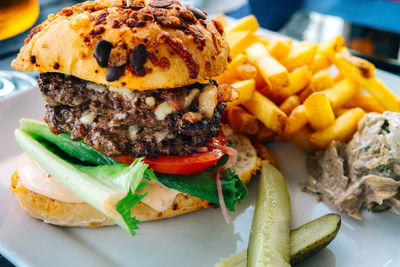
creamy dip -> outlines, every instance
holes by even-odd
[[[17,159],[17,168],[19,180],[24,187],[31,191],[48,197],[60,201],[72,203],[85,203],[82,199],[56,179],[49,174],[44,170],[33,160],[25,152]],[[158,182],[150,180],[145,187],[137,192],[142,194],[148,192],[146,196],[141,201],[155,210],[161,212],[166,210],[172,206],[175,198],[180,192],[166,187]]]
[[[359,123],[358,130],[348,144],[332,143],[328,149],[316,153],[307,160],[307,166],[310,176],[303,189],[319,196],[329,205],[335,209],[357,219],[362,219],[360,211],[363,207],[372,211],[379,211],[390,210],[400,216],[400,113],[392,112],[386,112],[382,114],[376,113],[368,113]]]

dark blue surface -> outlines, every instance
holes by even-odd
[[[295,12],[300,9],[308,11],[313,11],[328,15],[338,16],[350,22],[384,30],[400,33],[400,2],[385,0],[249,0],[250,5],[248,5],[228,14],[236,18],[252,14],[256,15],[262,27],[273,30],[277,30],[284,25],[288,18]]]
[[[325,14],[337,16],[353,23],[368,26],[398,33],[400,33],[400,2],[385,0],[305,0],[303,4],[303,9],[310,11],[314,11]]]

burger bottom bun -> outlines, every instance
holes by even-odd
[[[24,187],[19,181],[18,173],[16,171],[11,178],[11,191],[14,193],[23,209],[30,215],[47,223],[62,226],[95,227],[115,224],[113,220],[86,203],[70,203],[59,201],[31,191]],[[132,213],[139,221],[149,221],[172,217],[206,208],[215,205],[206,200],[201,199],[184,193],[179,193],[176,197],[171,207],[163,212],[158,211],[141,202],[134,206]],[[257,152],[247,137],[234,134],[232,130],[225,127],[224,132],[227,138],[233,141],[238,152],[239,158],[237,162],[232,168],[238,173],[244,184],[248,183],[261,167],[261,159],[257,157]]]

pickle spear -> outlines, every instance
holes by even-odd
[[[284,179],[279,171],[265,161],[263,161],[254,215],[251,230],[247,255],[247,267],[258,267],[271,266],[275,267],[284,266],[290,266],[289,261],[289,225],[291,217],[290,202],[290,197]]]
[[[303,225],[296,229],[290,231],[290,263],[293,265],[298,263],[322,250],[324,248],[335,238],[340,228],[341,222],[341,217],[337,214],[327,214]],[[246,267],[247,261],[247,250],[243,250],[233,256],[223,260],[215,265],[217,267]]]

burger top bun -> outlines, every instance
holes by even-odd
[[[143,0],[129,1],[129,7],[125,0],[99,0],[85,2],[59,11],[56,15],[50,15],[46,21],[32,29],[18,55],[12,63],[12,67],[20,71],[58,72],[62,73],[100,84],[116,87],[126,87],[130,89],[145,90],[164,88],[173,88],[192,84],[196,82],[207,83],[209,79],[222,73],[228,65],[229,47],[223,35],[223,28],[218,22],[207,18],[205,12],[183,4],[177,1],[147,1]]]

